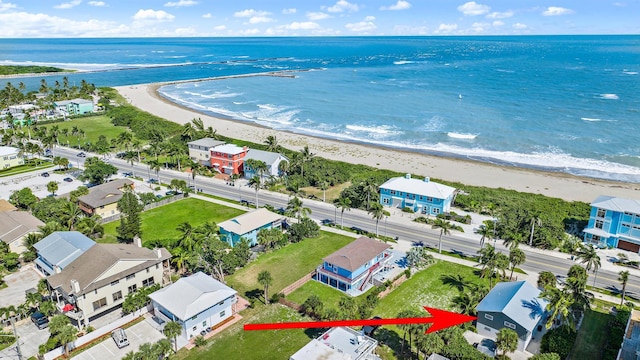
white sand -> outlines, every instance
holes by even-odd
[[[610,182],[574,176],[566,174],[487,164],[478,162],[434,156],[313,137],[265,128],[245,122],[220,119],[182,107],[168,101],[157,94],[158,84],[143,84],[116,88],[132,105],[158,116],[180,124],[188,123],[195,118],[202,118],[205,127],[212,126],[221,135],[262,144],[269,134],[276,136],[280,145],[297,151],[307,145],[314,154],[321,157],[353,163],[364,164],[419,176],[424,176],[471,185],[511,189],[566,199],[590,202],[600,195],[607,195],[631,198],[639,197],[636,190],[640,190],[640,184],[633,184],[618,182]]]

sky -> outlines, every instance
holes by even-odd
[[[238,36],[360,36],[383,35],[514,35],[549,34],[640,34],[640,0],[478,0],[474,1],[440,0],[158,0],[0,0],[0,38],[147,37]]]

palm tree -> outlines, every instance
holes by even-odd
[[[172,339],[174,343],[174,351],[176,352],[178,351],[177,346],[177,336],[179,336],[182,332],[182,327],[178,322],[172,321],[167,323],[164,327],[163,332],[168,339]]]
[[[403,340],[401,348],[401,353],[403,353],[404,345],[407,333],[409,336],[409,344],[413,343],[411,340],[412,328],[411,324],[403,324],[397,326],[403,330]],[[419,313],[414,309],[405,309],[398,313],[397,318],[411,318],[420,317],[423,315]],[[408,352],[411,352],[410,347]]]
[[[136,154],[135,153],[131,151],[126,151],[128,152],[125,152],[123,159],[127,161],[131,166],[131,172],[133,177],[135,177],[134,166],[134,162],[136,158]]]
[[[305,217],[309,214],[311,214],[311,209],[303,206],[303,201],[295,195],[294,197],[290,199],[287,205],[287,209],[290,213],[295,214],[298,220],[300,220],[304,217]]]
[[[503,356],[504,354],[513,352],[517,349],[518,345],[518,339],[519,339],[518,335],[514,330],[507,328],[503,328],[498,331],[496,342],[496,347],[503,352]]]
[[[594,279],[593,286],[595,287],[596,280],[597,276],[597,272],[601,265],[600,257],[597,253],[595,247],[588,245],[589,246],[582,245],[577,254],[577,259],[581,261],[585,265],[585,269],[589,272],[592,268],[594,272]]]
[[[559,318],[571,328],[574,329],[574,323],[572,318],[570,315],[571,297],[568,291],[564,289],[560,289],[553,287],[546,287],[542,293],[542,297],[549,301],[545,310],[552,312],[547,321],[546,327],[550,328],[555,320]]]
[[[341,196],[341,197],[335,200],[334,203],[337,208],[341,209],[341,227],[344,227],[343,217],[344,213],[345,210],[350,211],[351,209],[351,199],[345,196]]]
[[[196,185],[196,181],[195,180],[197,175],[201,174],[204,170],[204,166],[203,166],[198,162],[193,162],[191,165],[191,176],[193,181],[193,185],[195,189],[195,190],[197,194],[198,188]]]
[[[480,243],[481,247],[481,249],[484,245],[486,239],[490,240],[493,238],[494,232],[491,226],[489,226],[485,222],[485,224],[480,225],[478,229],[474,232],[477,234],[481,235]]]
[[[277,140],[276,136],[272,135],[269,135],[264,142],[267,146],[267,151],[275,152],[279,151],[280,147]]]
[[[369,209],[371,205],[371,198],[376,196],[377,193],[378,195],[378,186],[374,181],[373,179],[369,178],[362,182],[362,191],[366,194],[367,198],[367,209]]]
[[[23,241],[23,245],[27,248],[27,250],[35,253],[36,252],[34,247],[33,246],[43,238],[41,234],[32,232],[28,234],[27,235]]]
[[[269,286],[273,281],[273,279],[269,271],[264,270],[258,274],[258,282],[263,286],[264,290],[264,294],[265,304],[269,304],[268,290]]]
[[[384,216],[389,213],[387,212],[386,212],[381,204],[376,202],[369,209],[368,213],[372,215],[374,220],[376,220],[376,236],[378,236],[378,229],[379,221],[384,218]]]
[[[312,159],[314,155],[309,149],[309,148],[306,144],[303,149],[300,151],[299,155],[300,157],[301,177],[304,178],[304,165]]]
[[[256,206],[256,210],[259,206],[258,199],[258,193],[261,186],[261,178],[260,176],[256,174],[248,181],[247,185],[251,188],[255,189],[256,195],[256,200],[255,204]]]
[[[434,229],[440,228],[439,243],[438,245],[440,254],[442,251],[442,236],[445,235],[450,235],[450,229],[454,228],[452,224],[448,221],[442,219],[437,218],[432,226],[433,230]]]
[[[417,348],[419,352],[425,352],[425,357],[434,353],[440,353],[445,347],[445,343],[439,334],[433,333],[427,334],[419,334],[415,340]]]
[[[622,288],[621,301],[620,305],[622,306],[624,302],[624,300],[626,293],[626,288],[629,277],[629,271],[620,271],[619,273],[620,277],[617,279],[621,282]]]
[[[102,237],[104,233],[104,229],[102,225],[102,219],[100,215],[95,214],[91,216],[86,216],[81,219],[78,223],[77,229],[82,233],[87,236],[93,238],[98,238]]]
[[[70,325],[65,325],[56,336],[59,342],[63,345],[66,357],[69,358],[69,347],[70,343],[77,339],[77,332],[74,326]]]
[[[511,281],[513,274],[514,270],[517,266],[522,264],[526,261],[526,257],[525,253],[521,250],[517,248],[516,249],[512,249],[509,254],[509,261],[512,265],[511,269],[511,273],[509,278]]]
[[[197,130],[192,123],[185,123],[182,128],[181,138],[185,141],[190,141],[196,136],[197,132]]]
[[[541,220],[539,216],[540,215],[534,214],[536,215],[531,216],[530,220],[531,228],[529,242],[529,246],[533,246],[533,240],[535,228],[536,225],[541,226]]]
[[[67,202],[64,210],[66,216],[68,217],[67,222],[67,226],[69,231],[75,230],[75,226],[78,222],[82,214],[82,210],[78,206],[77,204],[72,202]]]
[[[325,180],[324,180],[320,182],[319,187],[323,192],[323,202],[326,202],[326,191],[329,187],[329,182]]]
[[[157,180],[160,181],[159,176],[159,172],[162,166],[162,165],[159,161],[155,160],[150,160],[152,161],[148,161],[148,163],[149,169],[154,170]]]
[[[142,162],[141,161],[141,155],[140,155],[142,148],[142,144],[140,140],[138,139],[134,139],[131,144],[133,150],[137,153],[138,163]]]

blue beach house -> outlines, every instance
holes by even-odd
[[[251,246],[257,245],[257,236],[260,231],[264,229],[281,228],[284,217],[280,215],[263,208],[258,209],[244,214],[218,224],[221,236],[221,240],[225,241],[232,247],[244,238],[248,239]]]
[[[281,162],[284,161],[288,162],[290,160],[283,155],[278,153],[259,150],[253,149],[249,149],[246,156],[244,158],[243,170],[245,179],[251,179],[257,172],[253,169],[248,167],[246,161],[251,159],[264,162],[267,166],[267,170],[262,174],[263,178],[268,178],[272,176],[277,177],[281,176],[279,168]]]
[[[373,276],[383,270],[391,258],[391,254],[389,251],[390,246],[382,242],[365,237],[361,237],[323,259],[323,264],[317,268],[315,278],[319,281],[353,296],[361,293],[367,290],[368,285],[372,283]]]
[[[34,244],[37,254],[35,262],[37,269],[46,276],[52,275],[60,272],[68,265],[97,243],[78,231],[56,231]]]
[[[398,208],[409,208],[418,213],[435,215],[449,211],[456,192],[455,188],[435,182],[431,181],[429,177],[425,177],[424,180],[416,179],[412,179],[410,173],[403,177],[396,177],[390,179],[380,186],[380,203],[384,206],[390,206]]]
[[[640,252],[640,201],[632,199],[619,198],[610,196],[600,196],[591,203],[592,207],[588,224],[584,231],[584,242],[592,244],[601,247],[613,247],[625,250],[632,251],[636,253]]]

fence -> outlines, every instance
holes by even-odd
[[[302,306],[294,302],[287,300],[283,298],[279,298],[278,301],[279,303],[284,305],[298,312],[300,312],[302,308]]]
[[[80,337],[70,344],[69,349],[71,350],[83,346],[100,337],[111,332],[113,330],[124,325],[149,312],[149,308],[151,305],[138,310],[102,327]],[[43,360],[52,360],[64,355],[64,348],[61,346],[43,355]]]
[[[143,212],[163,205],[180,200],[184,198],[184,194],[177,194],[175,195],[166,197],[156,202],[148,204],[144,207]],[[103,224],[106,223],[118,220],[120,219],[120,214],[116,214],[111,216],[103,218],[101,221]]]
[[[388,294],[394,289],[407,280],[407,276],[403,273],[401,276],[394,281],[393,282],[388,288],[378,294],[378,298],[382,298],[386,296]]]
[[[282,293],[286,296],[288,295],[300,287],[313,278],[314,275],[316,274],[316,270],[313,270],[313,271],[307,274],[293,283],[284,288],[281,292]]]

